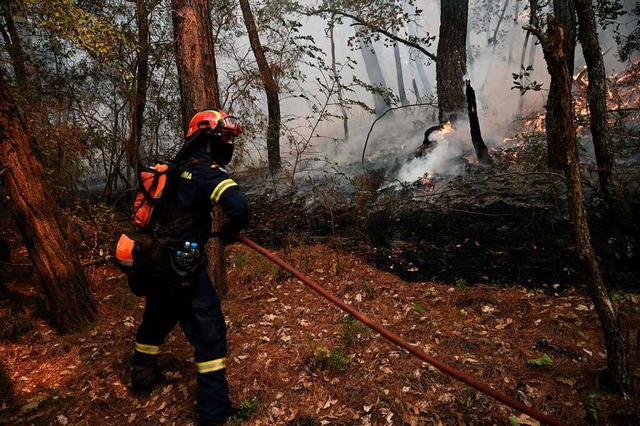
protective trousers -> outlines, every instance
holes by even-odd
[[[197,404],[201,423],[214,422],[222,418],[230,405],[227,382],[225,377],[227,344],[226,337],[226,327],[220,304],[220,300],[204,266],[200,266],[191,278],[192,286],[177,288],[175,292],[155,293],[147,296],[142,322],[137,332],[132,365],[132,387],[141,386],[159,374],[157,367],[157,356],[164,339],[178,322],[195,351],[194,356],[197,369]]]

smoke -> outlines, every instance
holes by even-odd
[[[319,159],[326,163],[350,166],[363,161],[397,170],[397,179],[404,181],[412,181],[426,174],[452,176],[463,172],[461,157],[474,155],[467,123],[459,124],[455,132],[446,134],[425,157],[417,158],[413,155],[422,142],[424,131],[437,123],[437,111],[432,107],[412,107],[395,111],[377,122],[375,116],[356,105],[360,102],[373,107],[373,94],[357,88],[345,94],[354,102],[348,112],[349,139],[345,140],[340,108],[331,100],[327,110],[332,115],[316,124],[318,107],[323,107],[322,94],[315,81],[327,81],[317,67],[310,65],[303,69],[306,78],[297,85],[299,89],[313,95],[306,98],[290,97],[282,101],[282,110],[291,131],[281,138],[283,158],[292,164],[306,159],[309,164]],[[512,2],[501,21],[498,13],[486,12],[486,1],[470,0],[468,50],[468,78],[476,92],[480,125],[484,141],[490,149],[502,146],[504,140],[523,130],[518,127],[522,117],[542,113],[549,85],[549,78],[540,46],[532,35],[528,38],[527,50],[523,52],[526,31],[521,27],[529,21],[529,11],[525,7],[526,1]],[[424,60],[416,61],[417,55],[403,44],[399,46],[404,69],[405,89],[411,102],[417,98],[414,86],[423,95],[429,91],[435,92],[435,64]],[[348,85],[355,77],[367,82],[367,74],[360,52],[354,51],[347,45],[347,39],[354,34],[354,27],[346,22],[335,27],[336,55],[338,63],[344,63],[349,57],[359,61],[354,66],[341,69],[342,82]],[[416,1],[416,6],[424,10],[421,21],[410,29],[410,33],[419,37],[438,34],[439,9],[437,2]],[[389,88],[398,93],[395,64],[391,46],[382,42],[374,42],[381,68]],[[324,60],[329,61],[330,44],[326,32],[326,22],[318,17],[304,18],[304,32],[314,37],[314,44],[328,54]],[[523,97],[518,89],[513,89],[514,81],[513,74],[520,72],[522,57],[526,66],[531,65],[533,69],[528,77],[530,82],[542,83],[543,91],[528,91]],[[584,63],[579,45],[576,50],[576,68],[580,69]],[[606,58],[608,71],[618,65],[611,52]],[[603,51],[608,47],[612,37],[602,33]],[[424,71],[425,79],[414,74],[418,66]],[[429,81],[433,87],[424,87],[424,81]],[[489,42],[497,34],[498,43]],[[435,53],[437,41],[429,49]],[[411,85],[412,77],[416,78],[416,86]],[[264,150],[259,142],[257,148]]]
[[[466,156],[473,147],[468,136],[469,134],[469,126],[468,122],[459,122],[454,130],[448,133],[440,132],[436,132],[436,136],[431,138],[435,146],[421,157],[411,159],[401,167],[397,174],[397,180],[404,182],[414,182],[422,177],[438,175],[446,178],[460,175],[463,171],[464,161],[462,161],[462,157]]]

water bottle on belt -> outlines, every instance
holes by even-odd
[[[172,256],[171,263],[174,270],[179,276],[189,276],[195,269],[199,262],[200,252],[198,248],[198,244],[195,242],[190,242],[186,241],[182,250],[177,250],[174,256]]]

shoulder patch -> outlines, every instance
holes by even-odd
[[[184,171],[181,176],[181,178],[188,179],[186,180],[191,180],[192,178],[192,173],[188,171]]]

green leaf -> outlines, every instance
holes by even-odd
[[[513,416],[515,415],[510,415],[509,420],[511,426],[521,426],[521,424],[517,417]]]
[[[535,359],[531,359],[527,361],[530,366],[550,366],[554,364],[553,360],[546,354],[543,354],[543,356],[539,358]]]

